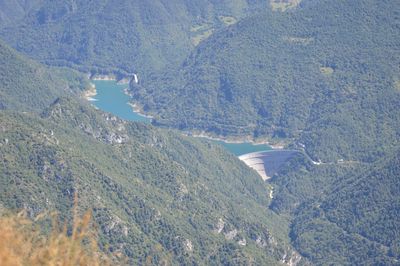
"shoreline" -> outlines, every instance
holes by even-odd
[[[241,144],[248,143],[254,145],[265,145],[269,146],[274,150],[279,150],[284,149],[284,145],[282,144],[272,144],[270,143],[266,140],[255,140],[248,137],[242,137],[244,138],[236,137],[231,137],[213,136],[209,135],[205,132],[200,133],[190,132],[183,132],[184,135],[187,136],[199,138],[203,138],[214,141],[219,141],[230,144]]]
[[[116,77],[115,76],[107,75],[93,75],[90,79],[94,81],[116,81]]]
[[[274,150],[280,150],[284,149],[284,143],[279,143],[271,144],[266,138],[255,139],[248,136],[237,137],[233,136],[229,137],[212,135],[213,134],[204,131],[192,130],[194,131],[186,130],[179,130],[182,135],[197,138],[202,138],[214,141],[219,141],[230,144],[241,144],[248,143],[254,145],[266,145],[270,147]],[[136,103],[132,101],[128,101],[127,104],[131,107],[133,112],[145,118],[152,120],[154,117],[143,112],[140,106]],[[91,87],[83,94],[85,99],[89,101],[94,101],[93,96],[97,95],[95,84],[91,83]],[[112,76],[102,75],[92,76],[92,80],[107,81],[116,81],[116,78]],[[132,97],[132,95],[126,87],[123,91],[128,96]],[[176,129],[172,127],[171,129]]]
[[[283,143],[272,144],[267,140],[255,140],[250,137],[233,137],[213,136],[203,131],[199,133],[199,131],[192,131],[178,130],[185,136],[199,138],[203,138],[214,141],[219,141],[230,144],[240,144],[249,143],[253,145],[266,145],[270,147],[274,150],[281,150],[285,148]],[[150,119],[154,119],[154,116],[149,115],[144,113],[140,106],[131,101],[127,103],[132,107],[133,111],[139,115]],[[132,95],[127,88],[124,89],[124,93],[132,98]]]
[[[120,85],[129,85],[131,80],[132,79],[128,77],[126,78],[122,78],[121,80],[117,81],[117,84]]]
[[[130,102],[127,103],[127,104],[132,107],[133,112],[141,116],[149,119],[153,119],[154,118],[153,116],[144,114],[141,110],[139,106],[134,103]]]
[[[267,142],[269,141],[257,141],[250,139],[247,138],[233,137],[214,136],[210,135],[205,132],[200,133],[190,132],[190,131],[185,135],[189,136],[201,138],[204,138],[216,141],[222,141],[226,143],[230,143],[234,144],[241,143],[250,143],[256,145],[271,145]]]
[[[96,81],[116,81],[118,85],[128,85],[135,76],[134,77],[128,76],[123,77],[120,79],[116,79],[118,78],[114,75],[102,75],[96,74],[88,78],[91,80]]]
[[[154,117],[150,115],[144,113],[143,111],[138,104],[135,103],[130,100],[127,104],[132,107],[133,112],[134,112],[143,117],[151,119],[151,120],[155,118]],[[132,97],[132,95],[127,88],[124,89],[124,94],[130,97]]]
[[[133,93],[130,93],[128,88],[125,88],[124,90],[124,94],[130,97],[134,96],[131,94]],[[131,103],[130,101],[129,103]],[[133,102],[132,104],[134,104]]]
[[[83,90],[82,97],[85,99],[89,101],[95,101],[96,99],[92,98],[97,95],[97,92],[95,84],[91,83],[90,82],[90,87],[84,91]]]

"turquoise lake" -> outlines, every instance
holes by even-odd
[[[92,83],[96,85],[97,95],[91,98],[95,101],[91,102],[98,108],[102,110],[113,114],[125,120],[143,122],[147,123],[151,123],[151,119],[134,112],[132,108],[129,104],[130,96],[126,95],[124,91],[129,85],[127,84],[121,85],[114,81],[92,81]]]
[[[130,97],[123,92],[128,86],[127,84],[121,85],[114,81],[95,81],[91,81],[96,85],[97,95],[91,98],[93,105],[102,110],[113,114],[125,120],[141,122],[147,123],[151,123],[151,119],[134,112],[132,108],[129,104]],[[265,144],[254,144],[246,142],[242,143],[230,143],[222,141],[212,140],[214,142],[224,147],[232,153],[238,156],[248,153],[262,151],[271,150],[272,148]]]

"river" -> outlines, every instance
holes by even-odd
[[[117,82],[112,80],[96,80],[92,82],[96,85],[97,94],[91,98],[93,105],[102,110],[113,114],[125,120],[141,122],[147,123],[151,123],[151,119],[136,112],[133,109],[129,104],[130,97],[124,91],[128,86],[128,84],[117,84]],[[211,140],[214,142],[224,147],[232,153],[238,156],[249,153],[269,150],[273,149],[269,145],[263,144],[255,144],[247,142],[239,143],[233,143],[217,140]]]

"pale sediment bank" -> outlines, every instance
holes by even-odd
[[[127,104],[131,106],[133,111],[134,112],[141,116],[146,118],[153,119],[154,117],[150,115],[144,113],[142,109],[137,104],[132,102],[128,102]],[[125,94],[131,97],[132,97],[132,92],[131,94],[127,88],[125,88],[124,91]]]
[[[282,144],[268,144],[272,149],[277,150],[282,150],[286,147]]]
[[[117,81],[116,76],[112,75],[96,75],[98,74],[91,76],[91,78],[89,79],[96,81]]]
[[[82,97],[89,101],[93,101],[96,99],[92,98],[97,95],[97,91],[95,85],[92,83],[90,83],[90,87],[82,93]]]
[[[118,81],[117,82],[118,85],[128,85],[130,83],[131,79],[132,78],[123,78]]]
[[[125,94],[131,97],[133,96],[133,94],[129,92],[128,88],[125,88],[124,91]]]
[[[231,137],[215,136],[211,136],[205,132],[197,133],[199,132],[187,132],[189,133],[185,133],[185,135],[194,137],[198,137],[207,139],[215,141],[221,141],[227,143],[239,144],[244,143],[250,143],[254,145],[267,145],[271,147],[273,149],[283,149],[285,145],[281,144],[271,144],[269,141],[265,140],[255,140],[250,137]]]
[[[141,116],[146,118],[153,119],[154,117],[150,115],[147,115],[142,112],[141,108],[134,103],[128,102],[127,104],[131,106],[134,112]]]
[[[118,79],[116,75],[106,75],[96,74],[89,77],[91,80],[98,81],[117,81],[117,84],[120,85],[125,85],[129,84],[133,79],[135,83],[138,83],[138,78],[136,74],[132,74],[132,76],[126,76],[119,79]]]
[[[144,113],[142,109],[137,104],[132,102],[128,102],[128,106],[129,104],[132,108],[134,112],[143,117],[150,118],[148,119],[153,119],[154,117],[150,115]],[[125,88],[124,91],[125,94],[131,97],[132,97],[132,92],[131,94],[127,88]]]

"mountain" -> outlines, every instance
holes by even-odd
[[[287,218],[279,216],[269,209],[271,188],[252,170],[230,153],[208,141],[183,136],[177,132],[158,129],[145,124],[123,121],[110,114],[96,110],[86,102],[80,101],[74,92],[53,86],[49,77],[50,69],[25,58],[6,46],[2,46],[2,54],[11,55],[2,57],[2,61],[8,70],[1,77],[2,102],[9,103],[6,109],[0,111],[0,208],[16,211],[24,209],[31,218],[51,212],[57,212],[60,220],[70,222],[73,216],[74,194],[79,196],[79,212],[92,211],[99,237],[99,244],[102,250],[114,254],[116,261],[121,254],[132,264],[231,264],[262,263],[277,264],[281,261],[296,262],[302,259],[289,243]],[[21,95],[17,97],[10,92],[20,92],[22,96],[25,89],[37,88],[37,95],[26,94],[31,99],[27,102]],[[63,94],[44,109],[38,110],[45,103],[40,96],[47,94],[50,98]],[[15,90],[11,90],[7,84],[7,80],[13,80]],[[44,226],[44,230],[48,230],[49,220]],[[22,77],[14,80],[16,72]],[[22,110],[34,110],[29,113]]]
[[[68,98],[61,98],[45,111],[41,119],[34,115],[2,111],[0,120],[2,124],[0,153],[4,159],[0,168],[1,184],[0,200],[3,206],[10,209],[26,209],[32,217],[48,210],[58,210],[62,219],[70,218],[74,192],[79,193],[79,205],[81,210],[92,209],[94,220],[99,229],[101,247],[113,252],[119,251],[129,257],[131,263],[143,263],[149,256],[156,265],[164,261],[181,264],[204,263],[244,263],[250,261],[276,263],[287,254],[292,255],[292,250],[288,244],[285,220],[268,209],[269,202],[268,187],[259,177],[236,158],[217,146],[140,124],[128,123],[110,115],[97,112]]]
[[[78,192],[80,213],[92,208],[101,250],[126,256],[130,264],[273,265],[282,263],[292,265],[398,265],[400,259],[399,244],[399,172],[400,130],[399,23],[400,5],[390,0],[340,1],[317,0],[225,1],[125,1],[121,0],[71,1],[16,1],[15,9],[7,0],[0,0],[0,20],[0,35],[15,48],[47,64],[72,67],[88,73],[125,75],[132,72],[139,73],[139,82],[131,82],[130,89],[134,102],[154,117],[154,126],[127,122],[93,108],[77,98],[87,81],[77,73],[38,64],[1,43],[0,90],[1,99],[0,124],[0,209],[25,209],[32,218],[39,213],[57,210],[61,219],[71,220],[74,193]],[[162,126],[226,137],[262,139],[282,143],[290,150],[298,151],[266,183],[234,156],[208,141],[188,137]]]
[[[0,6],[7,6],[10,12],[19,14],[21,9],[25,9],[23,14],[15,17],[14,23],[0,23],[0,36],[15,48],[43,62],[54,65],[72,66],[86,72],[101,73],[115,72],[121,74],[136,72],[141,76],[180,63],[189,53],[192,48],[218,29],[235,22],[248,14],[254,13],[257,7],[267,6],[266,1],[256,0],[249,1],[245,0],[224,1],[202,0],[197,1],[181,0],[132,1],[122,0],[99,0],[93,1],[73,0],[53,1],[49,0],[35,1],[36,5],[31,8],[20,8],[22,4],[10,6],[9,0],[0,0]],[[9,16],[8,20],[13,19],[14,16]]]
[[[299,209],[297,218],[293,225],[291,234],[296,248],[303,254],[317,264],[322,264],[328,261],[333,264],[348,265],[395,265],[399,264],[400,252],[399,246],[400,240],[399,232],[400,224],[398,218],[400,214],[400,201],[398,196],[400,192],[400,148],[369,167],[365,171],[354,176],[348,176],[342,181],[335,184],[335,189],[327,196],[310,204],[306,204]]]
[[[399,190],[397,165],[400,134],[400,98],[398,70],[400,44],[398,18],[400,5],[392,1],[304,1],[296,8],[283,13],[270,11],[247,18],[215,34],[199,45],[176,71],[172,70],[130,86],[134,101],[141,103],[142,109],[155,117],[155,124],[223,136],[246,136],[284,142],[288,147],[303,150],[305,155],[296,156],[269,181],[274,188],[274,196],[270,208],[280,215],[292,217],[290,237],[293,245],[301,255],[315,264],[360,265],[371,264],[398,265],[398,202]]]
[[[68,69],[58,68],[54,68],[50,69],[31,60],[23,56],[12,49],[0,40],[0,109],[10,109],[22,111],[33,111],[40,112],[57,98],[66,93],[77,93],[84,89],[89,85],[85,78],[82,74],[76,72]]]
[[[398,71],[396,67],[400,62],[399,52],[398,17],[400,6],[392,1],[310,1],[303,1],[299,7],[282,13],[265,10],[264,14],[252,16],[213,35],[196,48],[176,72],[172,70],[133,85],[131,90],[135,101],[139,102],[145,111],[154,116],[157,124],[186,130],[203,131],[222,136],[245,136],[290,142],[296,140],[303,145],[314,160],[330,161],[359,159],[366,161],[379,157],[380,152],[398,139],[400,125],[398,104],[400,100]]]

